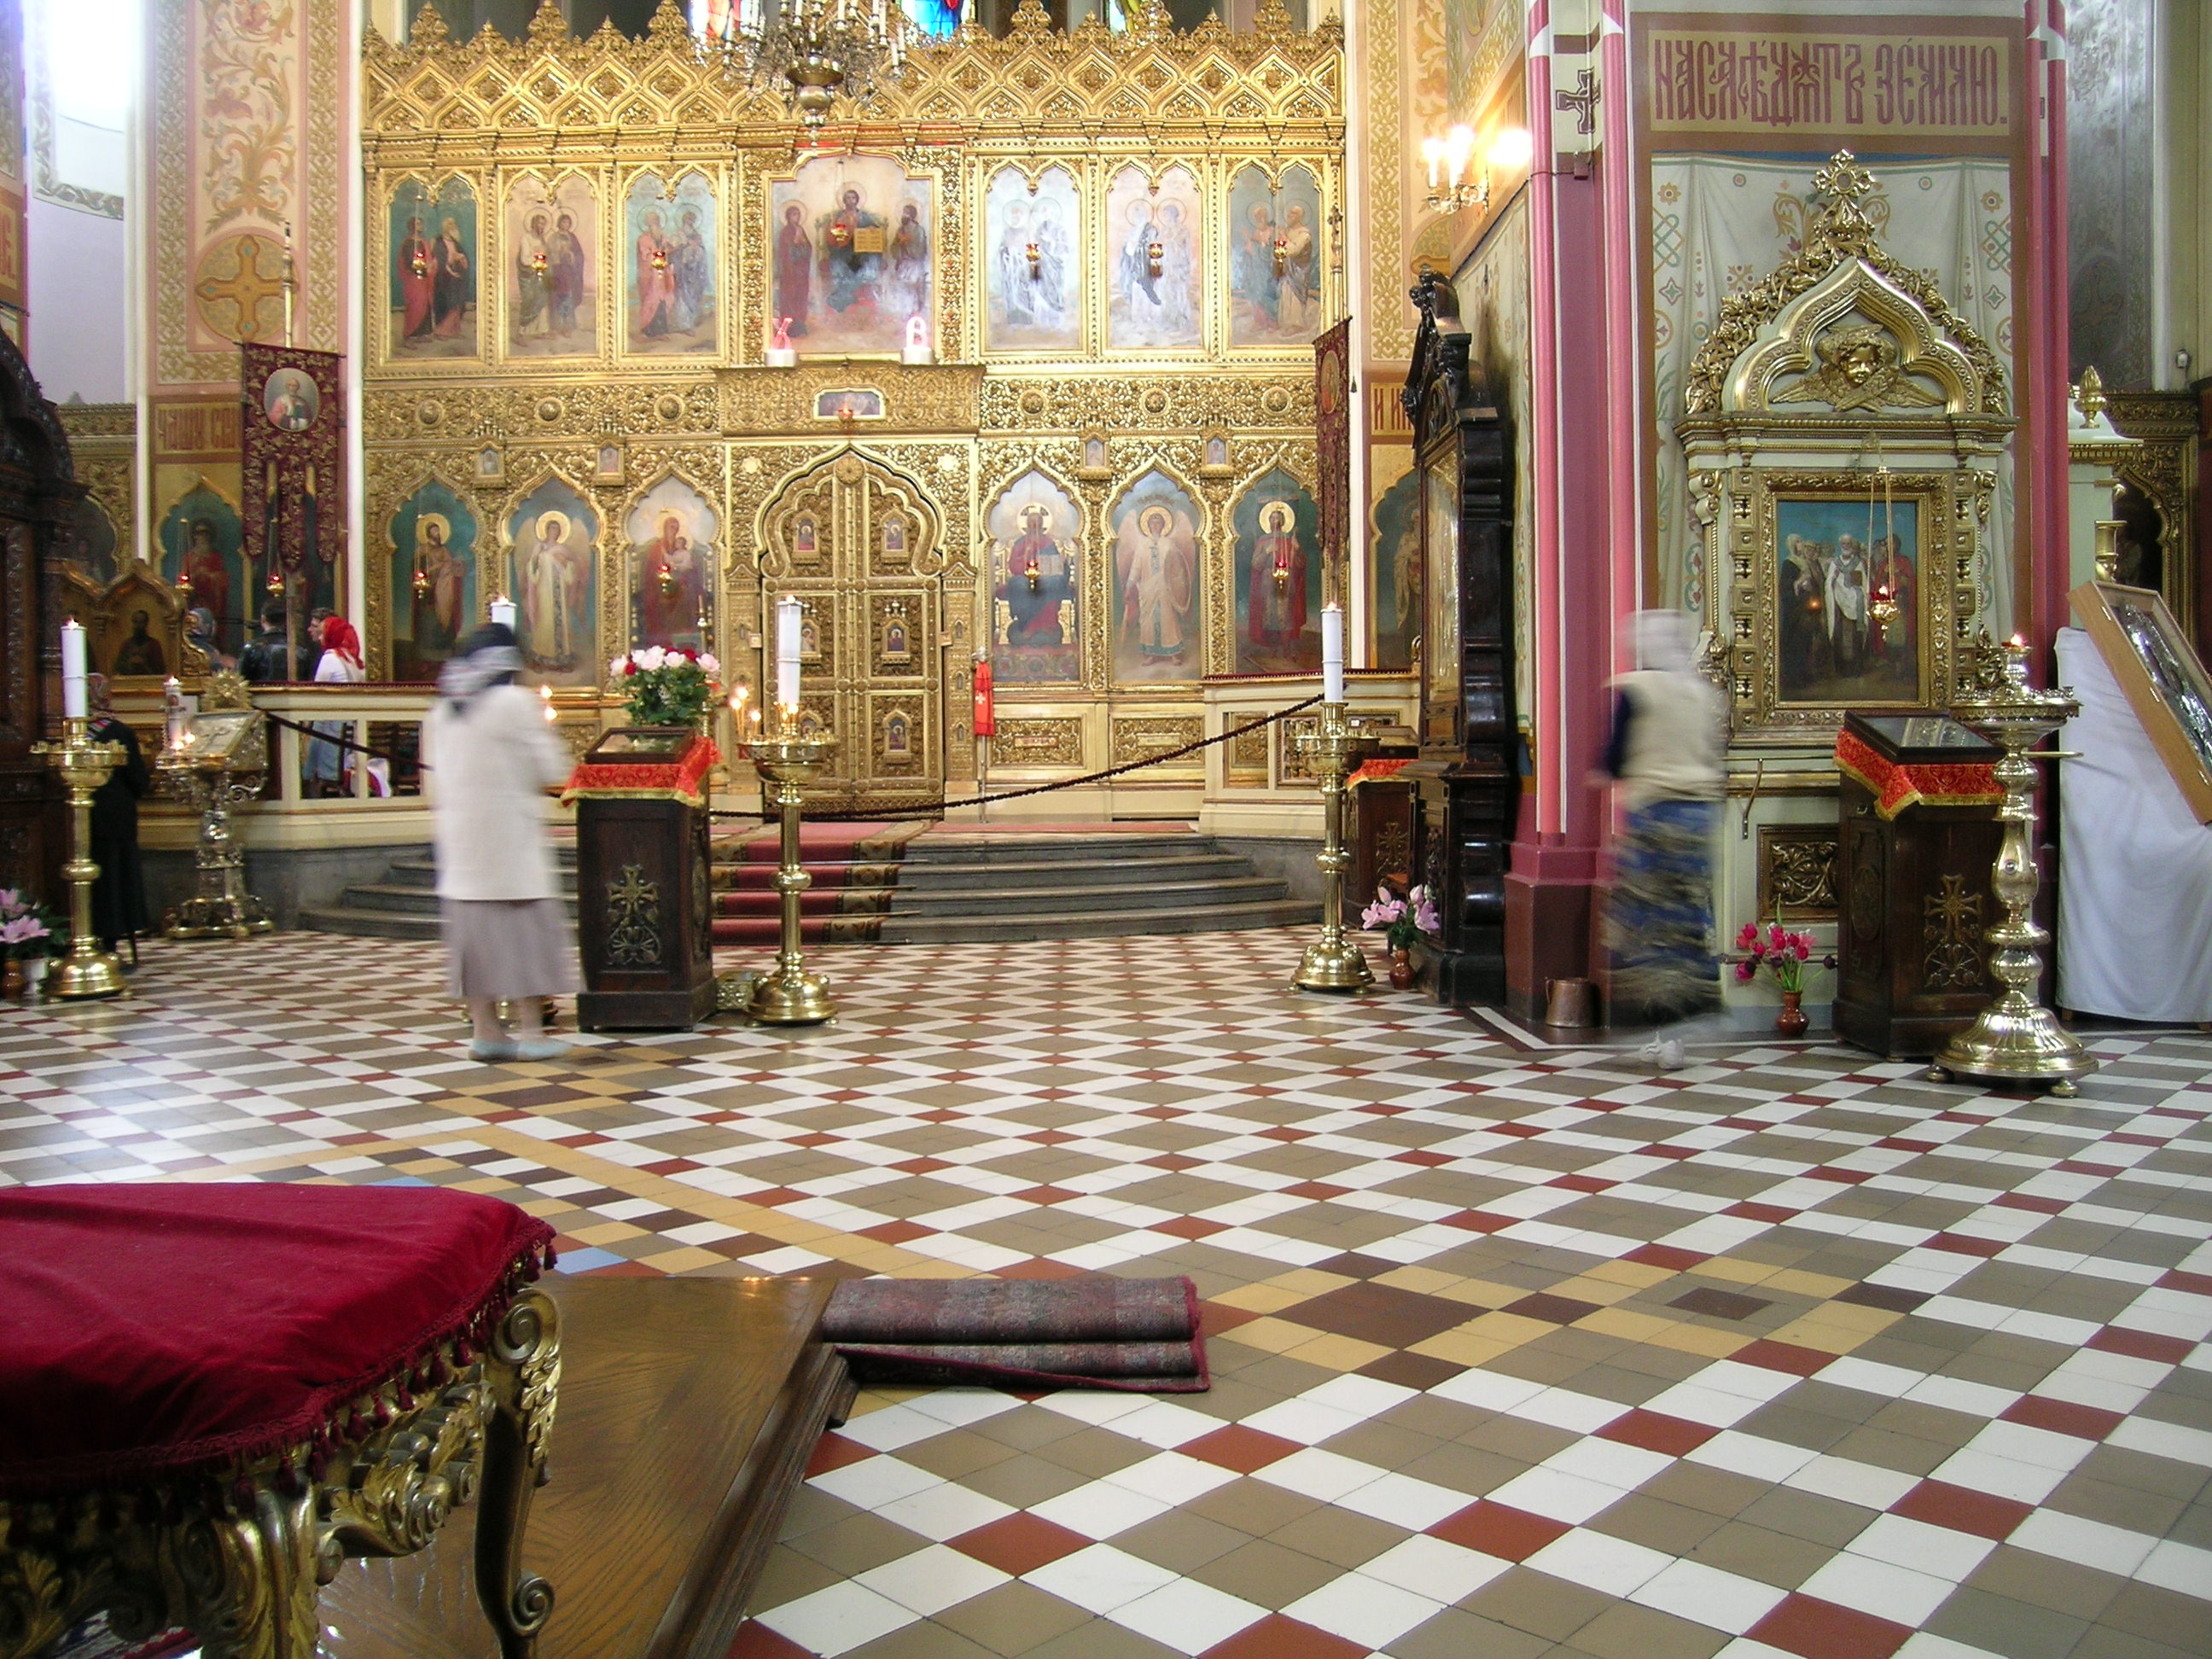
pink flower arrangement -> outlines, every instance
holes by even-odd
[[[1763,932],[1757,922],[1747,922],[1737,936],[1736,947],[1747,954],[1735,966],[1735,977],[1741,984],[1753,981],[1762,966],[1767,969],[1778,988],[1786,993],[1802,993],[1814,943],[1811,934],[1784,930],[1778,919]],[[1823,966],[1833,966],[1832,958],[1824,958]]]
[[[1393,950],[1409,949],[1419,934],[1439,934],[1442,927],[1435,904],[1425,886],[1415,886],[1408,896],[1402,898],[1379,886],[1376,901],[1364,908],[1360,919],[1364,928],[1384,931]]]
[[[34,958],[55,953],[60,948],[56,923],[15,889],[0,889],[0,958]]]
[[[711,654],[689,648],[650,646],[612,659],[609,670],[618,690],[628,701],[631,722],[642,726],[695,725],[719,692],[720,662]]]

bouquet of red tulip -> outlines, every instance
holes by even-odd
[[[1811,934],[1784,930],[1778,919],[1763,932],[1757,922],[1746,922],[1735,942],[1746,956],[1735,965],[1737,981],[1747,984],[1756,978],[1761,967],[1767,969],[1778,988],[1785,993],[1802,993],[1814,943]],[[1832,966],[1832,958],[1824,958],[1823,966]]]

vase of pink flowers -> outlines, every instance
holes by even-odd
[[[57,949],[57,929],[40,907],[25,898],[18,889],[0,889],[0,957],[4,957],[4,969],[0,969],[0,996],[10,1000],[20,1000],[27,986],[43,978],[47,957]]]
[[[1764,971],[1781,993],[1784,1005],[1776,1019],[1776,1030],[1786,1037],[1802,1036],[1810,1024],[1801,1005],[1814,945],[1811,934],[1784,929],[1778,918],[1763,931],[1757,922],[1747,922],[1737,936],[1737,948],[1746,954],[1735,964],[1735,977],[1740,983],[1751,983]],[[1824,958],[1823,966],[1832,966],[1832,958]]]
[[[1410,951],[1414,941],[1424,933],[1434,936],[1441,931],[1436,906],[1425,886],[1415,886],[1403,898],[1390,892],[1387,887],[1378,887],[1376,899],[1362,911],[1362,927],[1383,932],[1391,952],[1390,983],[1397,989],[1408,988],[1414,979]]]

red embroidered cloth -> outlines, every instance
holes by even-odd
[[[577,767],[564,788],[563,803],[587,798],[612,799],[661,798],[672,795],[694,806],[704,805],[704,781],[720,756],[713,742],[702,739],[691,744],[679,761],[585,762]]]
[[[1356,787],[1364,781],[1378,781],[1389,779],[1411,763],[1411,757],[1386,759],[1370,759],[1364,762],[1347,779],[1347,787]]]
[[[1905,763],[1891,760],[1847,728],[1839,732],[1834,753],[1838,769],[1875,793],[1877,814],[1885,820],[1894,819],[1901,811],[1917,803],[1940,807],[1994,805],[2002,801],[2004,793],[1996,781],[1993,765],[1987,763]]]
[[[252,1183],[55,1186],[0,1194],[0,1497],[53,1494],[94,1486],[128,1486],[216,1470],[231,1462],[310,1441],[333,1426],[360,1395],[458,1340],[481,1340],[548,1250],[553,1231],[512,1205],[481,1195],[435,1188],[334,1187]]]

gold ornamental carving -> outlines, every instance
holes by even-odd
[[[1759,830],[1758,914],[1761,918],[1804,921],[1833,921],[1838,914],[1837,888],[1838,837],[1832,829],[1763,823]]]
[[[827,439],[858,434],[861,423],[841,420],[833,404],[825,415],[823,399],[849,389],[863,389],[880,394],[884,413],[865,423],[869,439],[887,432],[939,433],[975,429],[979,422],[979,390],[984,376],[981,364],[913,365],[876,362],[806,363],[793,369],[756,368],[726,368],[718,371],[720,429],[730,436],[766,435],[781,437],[811,430]]]
[[[1180,749],[1201,740],[1203,720],[1198,715],[1180,716],[1118,717],[1112,720],[1109,764],[1121,765]],[[1183,763],[1193,769],[1202,765],[1202,759],[1194,754]]]
[[[1957,413],[2004,418],[2009,410],[2005,370],[1972,326],[1955,313],[1927,276],[1906,267],[1885,248],[1865,204],[1875,187],[1872,175],[1845,149],[1814,175],[1814,190],[1822,200],[1806,228],[1802,245],[1765,279],[1725,299],[1719,317],[1690,366],[1686,381],[1686,409],[1692,416],[1717,414],[1724,407],[1724,382],[1765,326],[1779,317],[1790,304],[1853,261],[1904,296],[1971,362],[1977,383],[1973,404]]]
[[[1082,721],[1079,719],[1028,718],[1000,718],[989,745],[993,768],[1079,767],[1083,764]]]
[[[1924,898],[1923,988],[1926,992],[1978,990],[1984,984],[1983,894],[1967,890],[1966,878],[1954,873],[1942,876],[1941,890]]]

